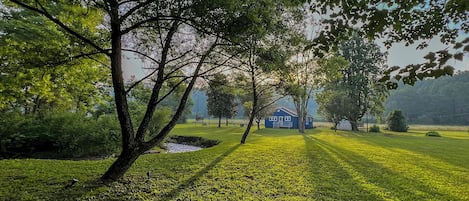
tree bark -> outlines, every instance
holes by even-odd
[[[101,180],[105,183],[109,183],[115,181],[116,181],[124,176],[124,175],[128,170],[131,166],[143,152],[141,153],[133,149],[131,150],[123,150],[117,159],[109,168],[101,178]]]
[[[352,128],[352,131],[358,131],[358,124],[356,120],[349,120],[350,123]]]
[[[221,121],[222,117],[221,114],[218,118],[218,128],[221,128]]]
[[[257,112],[256,111],[258,99],[257,92],[256,88],[257,86],[255,82],[255,75],[254,68],[251,68],[251,77],[253,93],[253,102],[252,109],[250,115],[249,121],[245,131],[244,132],[242,138],[240,142],[241,144],[245,144],[247,137],[248,136],[254,120],[254,118]]]

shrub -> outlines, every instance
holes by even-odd
[[[441,137],[439,133],[435,131],[430,131],[426,133],[426,136],[435,137]]]
[[[407,132],[408,128],[406,120],[401,110],[393,110],[389,115],[387,119],[387,123],[389,130],[399,132]]]
[[[374,125],[369,128],[369,132],[378,132],[379,133],[380,131],[380,127],[376,125]]]
[[[13,157],[22,155],[29,156],[35,155],[39,152],[48,152],[54,155],[48,154],[48,157],[74,157],[106,155],[119,151],[120,139],[120,128],[117,119],[114,115],[102,115],[98,118],[93,118],[81,113],[64,112],[60,112],[37,115],[25,115],[18,112],[14,112],[7,114],[0,114],[0,121],[3,125],[0,129],[0,153],[7,157]]]

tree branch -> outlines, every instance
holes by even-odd
[[[90,45],[99,51],[104,53],[110,57],[110,53],[106,52],[105,49],[104,49],[93,42],[89,39],[85,37],[77,32],[73,30],[58,19],[53,16],[36,0],[36,2],[41,8],[41,9],[31,6],[22,2],[18,0],[10,0],[14,3],[22,7],[42,15],[53,22],[60,27],[70,34]]]

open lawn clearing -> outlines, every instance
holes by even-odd
[[[356,133],[341,131],[336,132],[326,129],[318,129],[308,130],[306,135],[298,134],[296,130],[278,129],[264,129],[251,133],[246,145],[238,145],[243,129],[236,127],[225,128],[197,127],[191,124],[177,126],[172,133],[176,135],[188,135],[221,140],[221,144],[201,151],[172,154],[151,154],[143,155],[130,170],[122,183],[116,183],[108,187],[97,185],[95,181],[111,163],[113,159],[97,161],[73,161],[29,159],[0,161],[0,200],[79,200],[83,199],[98,200],[469,200],[469,132],[441,131],[442,138],[424,137],[424,131],[412,131],[408,133]],[[80,180],[74,187],[63,189],[68,180],[75,178]],[[150,179],[146,176],[150,171]]]

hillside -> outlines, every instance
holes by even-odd
[[[398,89],[390,92],[392,93],[385,103],[386,110],[385,115],[391,111],[397,109],[402,110],[408,119],[409,123],[416,124],[436,124],[459,125],[469,125],[469,71],[463,71],[465,72],[460,72],[453,76],[442,77],[438,79],[431,79],[417,82],[414,86],[404,85],[400,85]]]

